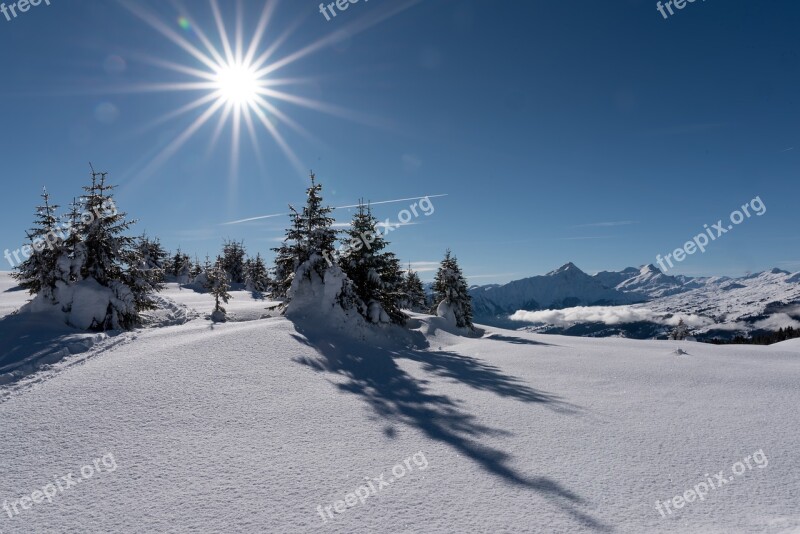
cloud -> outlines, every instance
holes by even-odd
[[[570,326],[577,323],[600,323],[608,325],[616,325],[640,322],[649,322],[669,326],[676,326],[681,318],[690,328],[697,328],[714,324],[714,321],[706,317],[695,315],[677,315],[667,318],[665,314],[656,312],[647,308],[639,308],[628,306],[597,306],[595,307],[576,307],[559,310],[528,311],[519,310],[510,316],[511,320],[535,323],[551,324],[558,326]]]
[[[754,327],[758,329],[773,330],[777,330],[780,328],[784,328],[791,327],[796,329],[800,327],[800,322],[794,319],[789,315],[785,313],[777,313],[763,320],[759,321],[754,324]]]
[[[464,275],[468,280],[472,279],[495,278],[515,276],[519,273],[498,273],[496,274],[470,275]]]
[[[441,263],[437,261],[419,261],[410,263],[412,270],[419,272],[429,272],[436,271]]]

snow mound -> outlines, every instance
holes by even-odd
[[[56,305],[42,294],[37,295],[31,301],[20,308],[18,314],[44,314],[55,320],[82,330],[99,329],[120,329],[120,323],[121,315],[132,309],[132,296],[129,289],[122,284],[115,284],[113,288],[103,286],[91,277],[69,285],[59,282],[55,290]]]

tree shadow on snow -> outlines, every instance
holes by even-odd
[[[445,443],[478,464],[484,470],[510,484],[538,492],[582,525],[601,531],[610,531],[608,527],[579,509],[587,501],[548,477],[530,477],[510,466],[512,458],[508,453],[481,443],[481,437],[510,436],[510,432],[480,424],[473,415],[460,408],[460,402],[448,396],[432,393],[424,386],[425,382],[414,378],[398,366],[397,359],[409,359],[420,362],[425,370],[464,383],[469,386],[528,403],[537,403],[564,412],[570,411],[570,406],[552,395],[534,390],[516,378],[505,375],[497,368],[475,359],[450,352],[439,352],[410,349],[393,350],[369,345],[346,338],[331,336],[331,332],[318,333],[294,324],[299,334],[292,337],[313,349],[320,357],[302,357],[295,360],[318,371],[334,373],[347,378],[348,382],[336,384],[339,390],[360,396],[385,423],[400,423],[419,429],[431,439]],[[390,426],[383,431],[390,438],[394,436],[394,430]]]
[[[553,344],[532,340],[514,336],[509,336],[496,333],[491,333],[483,337],[483,339],[497,341],[505,342],[515,344],[529,345],[542,346],[559,346]]]

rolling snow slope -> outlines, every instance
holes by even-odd
[[[800,531],[800,459],[795,450],[800,431],[800,348],[795,344],[767,347],[720,347],[690,343],[561,337],[488,329],[483,338],[471,339],[450,335],[437,319],[415,315],[411,325],[417,348],[408,348],[386,339],[382,344],[358,342],[316,324],[293,323],[282,317],[258,319],[259,302],[240,299],[242,309],[252,306],[251,320],[215,325],[204,319],[205,303],[183,323],[142,329],[91,357],[72,356],[35,378],[15,384],[0,405],[0,502],[17,500],[72,472],[81,483],[10,518],[0,509],[1,532],[427,532],[740,532],[794,533]],[[708,496],[662,518],[655,505],[685,491],[761,449],[769,464],[752,468]],[[391,484],[325,520],[318,511],[382,475]],[[82,480],[79,468],[112,453],[116,467]],[[169,291],[166,297],[196,299],[195,293]],[[410,461],[422,452],[427,468]]]

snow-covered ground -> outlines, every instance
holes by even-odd
[[[105,339],[27,378],[5,386],[0,404],[0,505],[7,504],[13,517],[0,507],[0,532],[12,532],[557,532],[800,532],[800,414],[800,340],[764,347],[548,336],[490,328],[481,339],[449,335],[436,319],[415,315],[411,325],[417,349],[398,344],[358,342],[316,324],[293,323],[282,317],[268,317],[267,303],[237,292],[227,309],[238,320],[213,326],[205,317],[211,310],[210,297],[171,286],[162,296],[174,302],[149,327]],[[693,501],[662,515],[655,506],[695,488],[709,488],[702,501]],[[0,356],[6,357],[9,339],[20,340],[8,327],[11,316],[0,321]],[[25,301],[18,292],[1,292],[0,309],[4,314]],[[719,472],[729,483],[710,489]],[[51,334],[57,344],[69,333]]]

